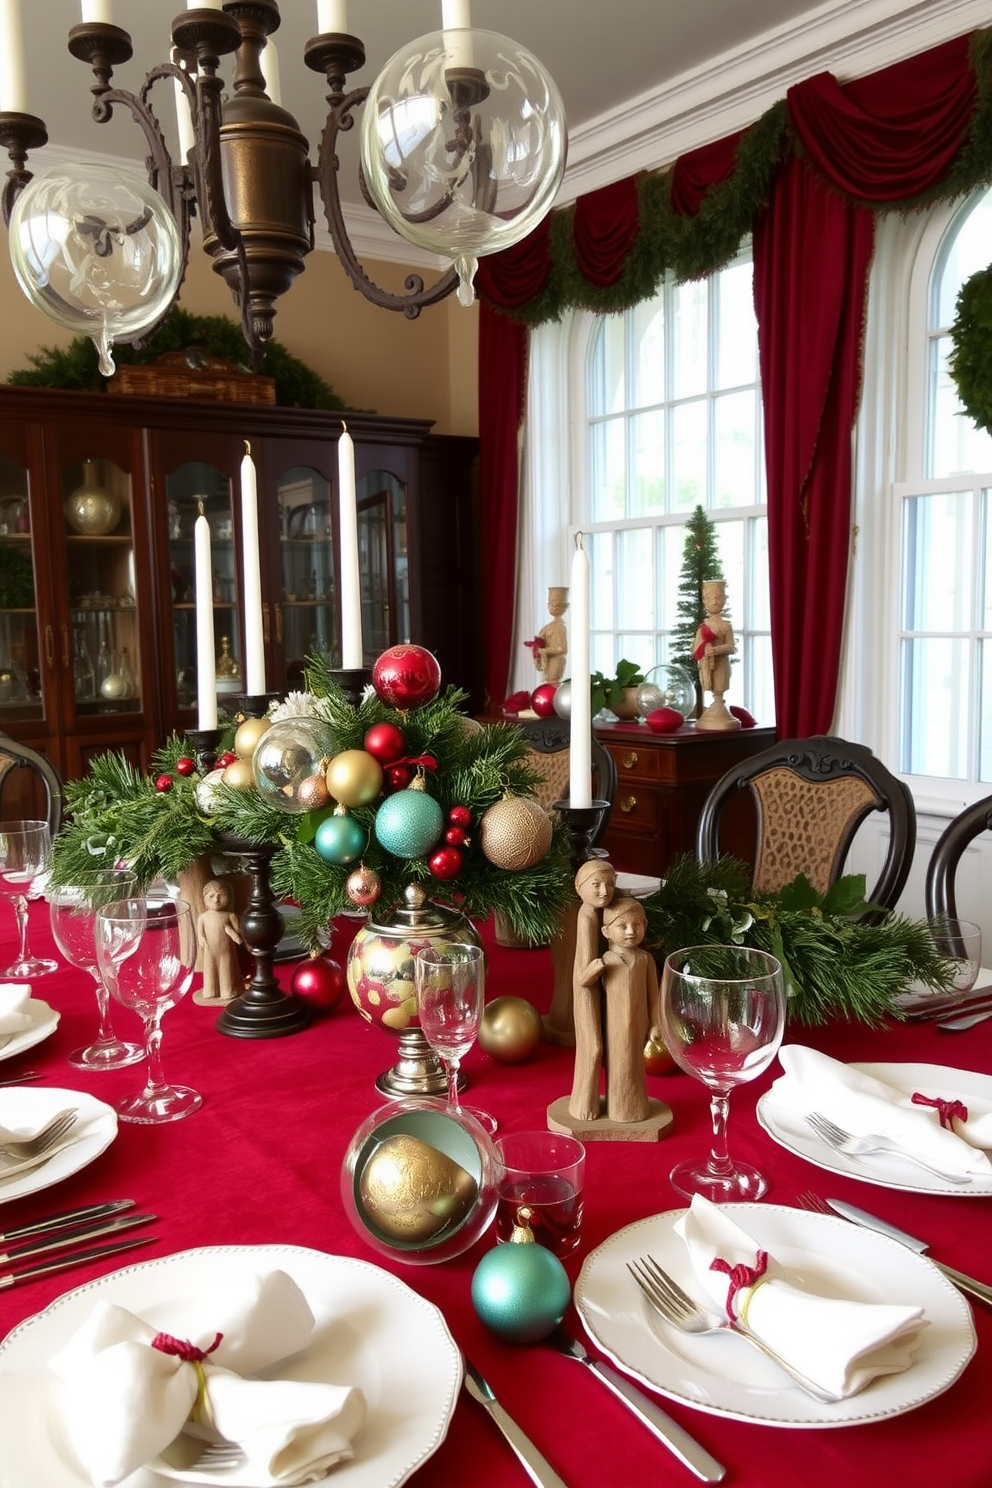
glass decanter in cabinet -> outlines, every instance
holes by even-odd
[[[170,575],[177,706],[183,711],[197,706],[196,577],[194,547],[194,523],[202,512],[210,527],[211,585],[213,605],[217,694],[222,707],[225,696],[243,693],[240,647],[237,570],[232,489],[226,473],[203,461],[190,461],[179,466],[166,477]]]
[[[332,507],[330,482],[317,470],[298,465],[279,474],[276,487],[280,536],[281,599],[274,606],[275,640],[282,653],[288,690],[302,688],[304,670],[308,657],[324,657],[332,667],[341,665],[337,610],[337,578],[335,566],[335,514]]]
[[[76,717],[142,712],[142,689],[130,480],[126,472],[109,459],[86,459],[66,466],[62,472],[64,543],[70,607],[69,634],[63,637],[64,657],[71,672]]]
[[[27,468],[0,455],[0,730],[6,731],[8,722],[43,718],[38,617],[37,613]]]

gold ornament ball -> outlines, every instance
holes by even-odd
[[[497,867],[511,871],[518,871],[532,867],[542,860],[549,851],[552,840],[552,824],[550,818],[535,800],[524,797],[509,797],[495,803],[483,816],[480,825],[480,846],[485,857]]]
[[[383,782],[383,771],[381,765],[372,755],[361,749],[344,750],[331,760],[326,771],[326,784],[331,796],[342,805],[352,808],[371,804],[381,793]]]
[[[254,789],[254,777],[250,759],[239,758],[224,768],[222,779],[225,784],[237,789],[245,790]]]
[[[462,1167],[441,1151],[405,1133],[385,1139],[367,1162],[360,1179],[360,1196],[367,1216],[379,1230],[397,1240],[422,1244],[430,1241],[443,1230],[467,1217],[478,1194],[477,1181]]]
[[[324,776],[320,775],[312,775],[303,779],[297,788],[296,801],[308,811],[320,809],[328,804],[330,795]]]
[[[239,725],[234,738],[234,749],[240,760],[250,760],[262,736],[271,726],[271,721],[267,718],[254,718],[246,720]]]
[[[523,998],[512,996],[504,996],[493,1000],[485,1009],[478,1037],[478,1045],[499,1063],[512,1064],[522,1063],[531,1057],[543,1039],[542,1019],[533,1005]]]

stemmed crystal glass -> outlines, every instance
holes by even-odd
[[[28,900],[41,895],[39,891],[32,892],[35,882],[47,867],[51,846],[51,835],[47,821],[33,819],[0,823],[0,893],[12,900],[19,936],[18,960],[0,972],[1,977],[30,978],[58,970],[58,961],[33,956],[28,945]]]
[[[119,913],[116,905],[97,911],[96,936],[98,965],[114,1000],[138,1013],[144,1024],[147,1077],[144,1090],[119,1102],[116,1108],[121,1120],[143,1124],[157,1124],[177,1120],[199,1109],[203,1098],[192,1088],[165,1083],[161,1060],[162,1016],[185,996],[192,984],[197,946],[194,913],[186,900],[142,900],[144,912],[135,916]]]
[[[770,1065],[781,1043],[785,1025],[786,995],[780,962],[764,951],[739,946],[709,945],[682,949],[668,956],[664,966],[661,991],[661,1019],[665,1042],[679,1067],[708,1086],[711,1094],[712,1147],[708,1160],[690,1159],[675,1166],[670,1175],[674,1187],[688,1198],[697,1192],[715,1202],[759,1199],[767,1189],[767,1180],[753,1166],[731,1160],[726,1139],[730,1094],[734,1086],[754,1079]]]
[[[419,1022],[422,1032],[444,1067],[448,1086],[448,1112],[458,1119],[466,1110],[490,1133],[495,1132],[497,1123],[489,1113],[461,1105],[459,1094],[460,1063],[478,1036],[484,1007],[485,959],[483,950],[477,945],[447,944],[423,948],[415,954],[415,979]]]
[[[82,1068],[107,1070],[128,1066],[145,1057],[142,1045],[118,1038],[112,1024],[109,992],[97,964],[96,919],[99,909],[114,907],[117,915],[135,918],[145,911],[136,876],[124,869],[106,868],[81,874],[75,883],[50,888],[48,894],[51,927],[59,951],[71,965],[89,972],[94,979],[99,1021],[97,1036],[93,1042],[69,1054],[69,1064]]]
[[[981,965],[982,953],[982,932],[980,926],[974,922],[941,916],[930,921],[930,930],[936,952],[953,964],[952,990],[959,993],[970,991],[976,982]]]

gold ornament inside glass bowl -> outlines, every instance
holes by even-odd
[[[347,1150],[341,1172],[341,1191],[345,1209],[357,1232],[381,1254],[412,1264],[434,1264],[460,1254],[475,1243],[492,1221],[496,1206],[495,1154],[490,1136],[468,1110],[455,1119],[442,1102],[411,1096],[379,1108],[358,1128]]]
[[[83,462],[83,483],[71,493],[65,502],[65,517],[71,528],[79,534],[89,536],[102,536],[113,532],[119,523],[121,514],[121,502],[118,496],[101,486],[97,477],[94,463],[90,458]]]

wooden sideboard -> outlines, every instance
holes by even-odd
[[[769,747],[775,740],[774,728],[756,728],[733,731],[699,731],[688,725],[669,735],[654,734],[644,725],[619,723],[595,725],[595,733],[616,761],[618,784],[609,826],[602,843],[616,869],[626,872],[662,876],[674,859],[694,850],[697,822],[710,788],[729,768]],[[742,791],[727,809],[721,823],[721,850],[753,862],[756,822],[750,792]]]

